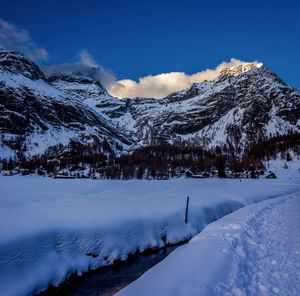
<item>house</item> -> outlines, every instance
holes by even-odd
[[[12,174],[13,176],[12,171],[2,171],[1,175],[2,173],[2,176],[12,176]]]
[[[270,171],[269,174],[264,178],[271,179],[277,179],[277,177],[275,173]]]

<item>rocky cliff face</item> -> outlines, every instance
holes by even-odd
[[[20,153],[28,157],[44,153],[49,147],[59,145],[67,147],[71,140],[92,147],[97,151],[103,151],[103,143],[110,146],[112,153],[120,154],[128,152],[136,147],[148,145],[163,140],[174,144],[184,142],[193,145],[204,145],[209,147],[229,143],[242,151],[245,146],[250,145],[272,135],[289,133],[289,131],[300,132],[300,96],[299,92],[285,84],[279,77],[260,63],[252,63],[224,69],[216,80],[194,84],[189,88],[172,94],[159,100],[141,98],[120,100],[109,95],[103,86],[92,78],[83,76],[79,73],[54,75],[46,78],[38,66],[21,53],[1,50],[0,55],[0,158],[14,157]]]

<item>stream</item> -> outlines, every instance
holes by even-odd
[[[134,259],[129,262],[123,262],[115,266],[102,267],[96,270],[85,273],[83,276],[76,276],[70,279],[58,287],[50,287],[45,291],[36,295],[39,296],[104,296],[112,295],[114,294],[134,281],[152,267],[161,261],[179,246],[179,244],[160,249],[154,253],[143,254]]]

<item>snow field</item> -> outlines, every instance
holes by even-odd
[[[163,240],[165,236],[168,243],[175,243],[191,237],[200,232],[206,225],[223,216],[246,205],[272,197],[300,190],[299,182],[288,180],[283,182],[279,180],[230,180],[208,179],[203,180],[191,179],[175,179],[168,181],[109,181],[52,179],[35,176],[0,177],[0,215],[1,219],[0,234],[0,295],[25,295],[45,289],[49,284],[57,285],[74,272],[81,273],[113,262],[118,259],[126,259],[128,255],[148,248],[165,246]],[[185,204],[187,195],[190,195],[190,203],[188,224],[184,223]]]
[[[238,296],[265,295],[300,295],[300,238],[299,234],[300,220],[300,191],[296,194],[291,194],[245,207],[209,225],[186,245],[179,247],[166,258],[143,275],[137,280],[118,293],[118,295],[175,295],[234,295]]]

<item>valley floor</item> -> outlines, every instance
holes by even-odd
[[[300,237],[299,233],[300,225],[300,192],[298,192],[245,207],[207,226],[200,234],[196,236],[187,244],[177,249],[161,262],[119,293],[117,295],[198,295],[234,295],[238,296],[247,295],[300,295]]]
[[[293,179],[261,180],[177,179],[166,181],[142,181],[138,180],[126,181],[73,180],[53,179],[34,176],[0,177],[0,295],[25,295],[45,289],[49,284],[58,285],[73,272],[82,273],[88,270],[113,263],[117,259],[125,260],[131,254],[153,247],[161,247],[168,243],[175,243],[195,236],[208,224],[240,208],[269,198],[300,191],[300,181]],[[188,224],[184,223],[185,204],[188,194],[190,198]]]

